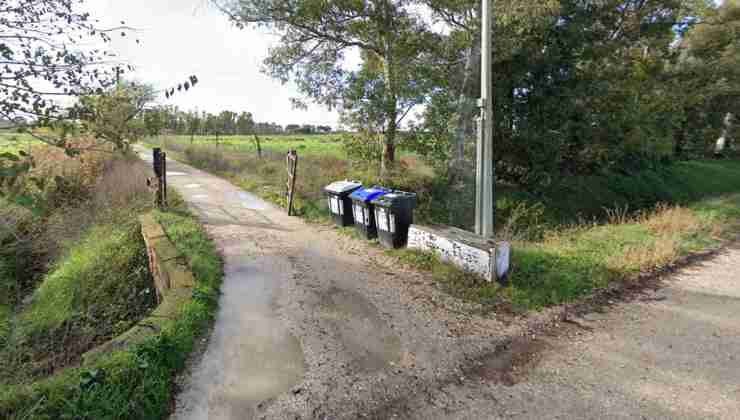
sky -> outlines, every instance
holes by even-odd
[[[290,98],[299,96],[294,85],[281,83],[260,72],[261,64],[270,46],[276,43],[277,37],[265,30],[249,29],[240,30],[233,26],[226,17],[206,0],[88,0],[86,7],[103,28],[119,26],[122,21],[137,30],[125,37],[115,36],[108,48],[124,62],[135,66],[135,74],[130,76],[136,80],[150,83],[161,89],[175,86],[193,74],[200,80],[196,87],[169,100],[161,98],[160,103],[180,106],[183,110],[197,109],[214,113],[226,110],[251,112],[256,121],[277,123],[283,125],[291,123],[338,126],[338,113],[310,104],[308,110],[292,109]]]

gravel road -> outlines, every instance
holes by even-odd
[[[202,221],[224,256],[226,272],[219,311],[210,339],[183,379],[173,419],[466,419],[527,418],[547,419],[656,418],[740,419],[740,322],[740,250],[731,250],[713,261],[669,279],[666,287],[610,308],[559,324],[564,308],[554,308],[522,318],[504,314],[477,315],[476,308],[440,292],[427,276],[405,267],[399,267],[379,249],[325,227],[306,224],[224,180],[170,160],[169,184],[179,191]]]
[[[740,420],[740,247],[731,247],[713,260],[692,267],[664,280],[661,287],[640,294],[629,302],[618,303],[601,312],[593,312],[571,319],[522,345],[513,344],[513,369],[501,378],[500,358],[483,359],[481,365],[471,371],[468,379],[444,384],[408,400],[393,413],[397,418],[412,419],[716,419]],[[517,354],[524,356],[517,362]]]

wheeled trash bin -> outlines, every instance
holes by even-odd
[[[351,193],[361,188],[362,184],[358,182],[345,180],[335,182],[325,187],[324,190],[328,196],[328,203],[329,209],[337,225],[344,227],[353,225],[352,201],[349,197]]]
[[[408,236],[409,227],[413,222],[413,212],[416,207],[417,201],[417,194],[400,191],[393,191],[377,197],[370,202],[374,207],[379,242],[384,246],[390,248],[400,248],[406,245]]]
[[[352,201],[352,209],[356,230],[366,239],[373,239],[377,237],[377,231],[375,219],[374,208],[371,201],[389,192],[389,190],[378,186],[374,186],[369,188],[362,188],[355,191],[349,196]]]

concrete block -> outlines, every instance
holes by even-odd
[[[469,232],[457,228],[446,226],[432,226],[412,225],[409,230],[408,239],[408,248],[435,253],[441,260],[451,263],[464,270],[480,276],[485,280],[490,282],[503,279],[508,274],[510,263],[510,246],[508,242],[491,241]]]

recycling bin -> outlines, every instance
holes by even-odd
[[[371,201],[391,191],[390,190],[376,186],[368,188],[362,188],[355,191],[349,196],[352,201],[352,211],[356,229],[365,239],[373,239],[377,237],[377,232],[374,208]]]
[[[384,246],[390,248],[400,248],[406,245],[408,237],[408,231],[411,224],[413,224],[413,212],[417,204],[417,194],[400,191],[393,191],[377,197],[370,202],[374,206],[375,218],[379,242]]]
[[[351,193],[361,188],[362,184],[358,182],[345,180],[335,182],[325,187],[324,190],[328,196],[328,207],[337,225],[344,227],[353,225],[354,220],[352,210],[352,202],[349,197]]]

